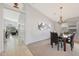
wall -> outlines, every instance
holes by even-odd
[[[19,24],[20,22],[19,27],[19,43],[24,43],[25,35],[25,30],[24,26],[25,18],[26,14],[22,13],[21,13],[19,17]]]
[[[3,23],[2,12],[2,4],[0,4],[0,52],[3,51]]]
[[[4,8],[3,11],[4,14],[3,15],[4,19],[10,20],[11,21],[19,23],[18,22],[18,21],[20,13],[12,10],[10,9],[8,9]]]
[[[26,30],[26,36],[25,37],[26,41],[25,39],[26,44],[27,44],[38,41],[49,38],[50,36],[50,30],[40,31],[38,30],[37,25],[39,22],[44,21],[44,22],[48,20],[50,20],[47,22],[51,23],[52,27],[51,31],[52,30],[53,31],[57,31],[59,34],[61,31],[61,26],[57,23],[52,21],[56,21],[59,20],[59,9],[60,5],[58,4],[29,4],[31,5],[30,7],[27,3],[26,10],[26,28],[25,26]],[[72,19],[74,18],[72,17],[77,17],[79,15],[79,11],[78,13],[79,5],[78,7],[79,4],[62,4],[64,8],[63,7],[63,12],[64,18],[65,20],[73,18]]]
[[[79,17],[72,17],[74,18],[70,18],[65,21],[66,23],[67,21],[68,25],[76,25],[76,27],[75,27],[77,31],[75,36],[75,40],[79,41]]]
[[[18,44],[23,43],[24,37],[24,18],[25,20],[24,14],[25,16],[24,11],[15,11],[15,10],[10,8],[6,8],[6,7],[10,7],[6,5],[6,6],[3,7],[3,15],[4,23],[4,27],[6,30],[6,26],[10,26],[10,25],[14,26],[18,29],[19,33],[19,35],[18,39],[15,40],[14,38],[13,41],[8,39],[7,38],[7,43],[5,43],[10,45],[4,45],[6,46],[5,49],[6,50],[10,49],[17,46],[16,44],[20,43]],[[16,40],[17,40],[17,41],[16,42]],[[13,46],[13,47],[12,48],[12,46]]]
[[[39,23],[44,22],[48,24],[52,24],[52,27],[54,22],[52,21],[50,21],[50,19],[37,10],[28,4],[26,4],[26,15],[25,28],[26,32],[25,30],[26,33],[25,38],[25,42],[26,44],[30,44],[30,43],[42,40],[47,39],[50,37],[50,29],[43,30],[41,31],[38,29],[38,25]],[[52,30],[53,30],[53,29],[52,28]]]

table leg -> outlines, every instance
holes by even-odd
[[[64,51],[66,51],[66,39],[64,39]]]

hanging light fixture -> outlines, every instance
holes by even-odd
[[[61,24],[65,21],[63,21],[62,11],[63,7],[61,5],[60,10],[60,15],[58,23]]]

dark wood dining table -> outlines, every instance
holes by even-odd
[[[64,44],[64,51],[66,51],[66,39],[68,38],[63,38]]]
[[[71,34],[67,35],[65,35],[61,36],[63,40],[64,48],[63,50],[66,51],[66,41],[67,39]]]

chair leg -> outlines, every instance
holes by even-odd
[[[50,42],[50,45],[52,45],[52,39]]]
[[[71,45],[71,52],[73,50],[72,43]]]
[[[52,49],[53,47],[53,42],[51,45]]]
[[[73,41],[70,45],[71,45],[71,52],[73,49],[74,45]]]
[[[55,44],[56,45],[57,45],[56,41]]]
[[[61,48],[63,48],[62,41],[61,42]]]
[[[57,45],[57,49],[59,52],[59,42]]]

